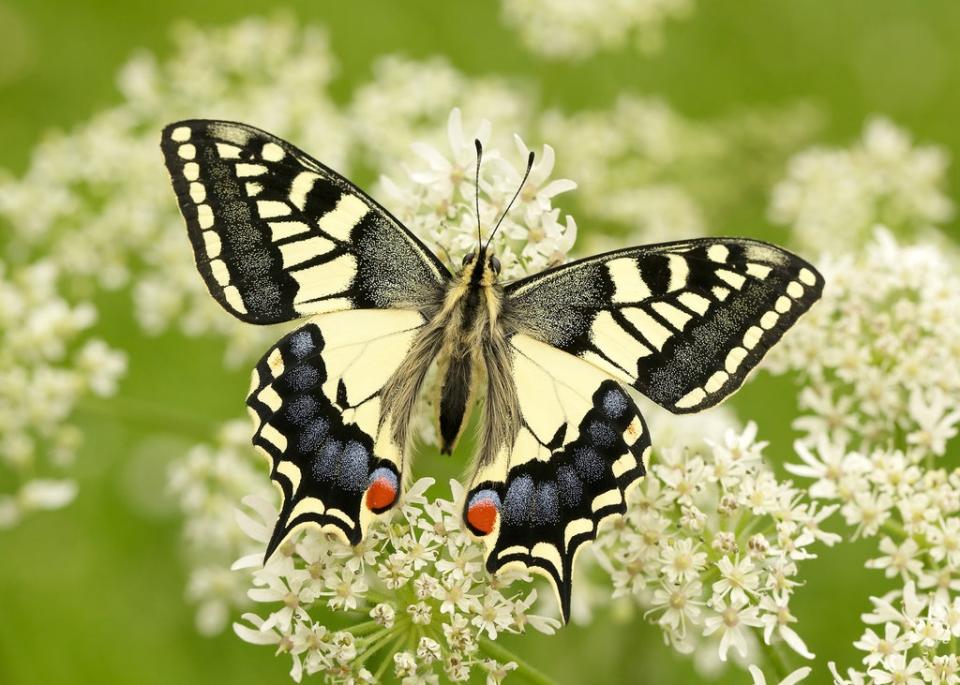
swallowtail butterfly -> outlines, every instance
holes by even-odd
[[[383,207],[346,179],[287,142],[251,126],[223,121],[187,120],[164,129],[161,146],[202,276],[213,297],[235,317],[257,325],[303,320],[266,353],[255,368],[247,402],[256,426],[253,442],[271,460],[270,476],[283,492],[282,508],[266,553],[266,559],[298,528],[311,524],[358,544],[372,522],[397,504],[409,465],[409,425],[428,370],[436,363],[439,379],[438,420],[441,451],[452,452],[478,395],[483,398],[477,453],[463,508],[464,528],[484,541],[488,572],[522,566],[551,580],[565,620],[569,617],[574,559],[605,519],[624,514],[626,493],[643,477],[652,441],[626,384],[673,412],[693,412],[713,406],[736,390],[769,348],[818,299],[824,282],[813,266],[776,246],[741,238],[698,239],[629,248],[575,261],[508,284],[497,283],[501,264],[482,242],[452,271]]]

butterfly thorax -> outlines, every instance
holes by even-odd
[[[497,283],[498,261],[488,257],[482,248],[475,257],[469,255],[460,274],[452,279],[445,295],[444,304],[436,318],[443,331],[442,341],[437,357],[439,383],[439,395],[436,402],[441,452],[447,454],[452,452],[462,433],[478,389],[484,386],[489,377],[488,362],[504,332],[500,328],[500,313],[503,295],[502,287]]]

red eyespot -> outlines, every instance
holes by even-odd
[[[481,490],[471,498],[466,512],[466,518],[467,522],[475,534],[484,535],[491,533],[495,525],[500,503],[499,496],[493,490]]]
[[[397,500],[398,491],[396,475],[388,469],[382,468],[374,471],[371,475],[370,482],[366,494],[366,505],[368,509],[378,513],[390,507]]]

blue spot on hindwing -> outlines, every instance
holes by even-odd
[[[615,387],[609,389],[604,395],[602,401],[602,408],[603,412],[608,418],[616,420],[624,416],[629,408],[629,401],[623,391]]]
[[[531,500],[534,494],[534,484],[532,478],[528,475],[522,475],[512,480],[507,490],[501,511],[504,523],[514,525],[521,525],[527,523],[530,513]]]
[[[557,488],[555,484],[551,480],[538,485],[536,491],[534,506],[532,512],[533,521],[538,525],[545,525],[554,524],[559,521],[559,506]]]
[[[298,359],[305,359],[315,348],[310,332],[306,330],[302,329],[289,336],[288,343],[290,352]]]
[[[316,400],[309,395],[300,395],[295,397],[287,403],[284,409],[284,415],[287,421],[296,426],[302,426],[314,416],[318,411],[318,404]]]
[[[572,467],[568,465],[563,465],[558,468],[557,475],[557,485],[559,493],[560,501],[565,508],[574,508],[578,506],[583,496],[583,484]]]
[[[369,451],[360,443],[351,439],[345,446],[339,460],[336,479],[339,485],[349,492],[360,492],[366,489],[368,484],[369,466]]]
[[[589,446],[582,446],[575,449],[573,454],[574,458],[574,464],[577,474],[582,481],[588,483],[592,483],[599,480],[603,477],[605,469],[605,465],[602,458],[595,449]]]
[[[324,418],[320,417],[308,423],[299,434],[297,445],[300,452],[305,454],[312,453],[323,441],[327,435],[329,427],[329,422]]]

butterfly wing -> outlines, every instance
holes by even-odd
[[[467,528],[486,543],[486,568],[492,573],[511,567],[524,567],[548,578],[556,591],[565,622],[569,618],[573,572],[576,556],[582,545],[594,539],[603,520],[624,514],[626,493],[644,474],[644,462],[651,444],[644,422],[632,399],[618,382],[587,362],[521,333],[510,338],[511,370],[521,416],[520,429],[511,445],[503,447],[489,463],[479,464],[466,496],[463,514]]]
[[[394,307],[415,309],[434,298],[450,274],[433,254],[381,206],[347,180],[287,142],[253,127],[225,121],[191,120],[174,123],[163,130],[161,146],[187,226],[199,270],[214,298],[227,310],[244,321],[259,324],[279,323],[308,315],[345,309]]]
[[[824,281],[811,265],[780,248],[755,240],[723,238],[677,242],[628,249],[588,258],[529,277],[506,287],[508,314],[519,330],[589,362],[629,384],[672,412],[693,412],[712,406],[736,390],[765,353],[820,296]]]
[[[391,309],[383,310],[349,310],[316,317],[280,340],[256,365],[247,402],[257,428],[252,442],[270,459],[271,475],[283,495],[280,515],[266,551],[267,558],[300,526],[311,524],[333,533],[352,545],[360,542],[374,517],[387,511],[398,500],[404,471],[404,447],[393,440],[392,417],[384,414],[382,396],[385,385],[406,357],[425,318],[416,311]]]

